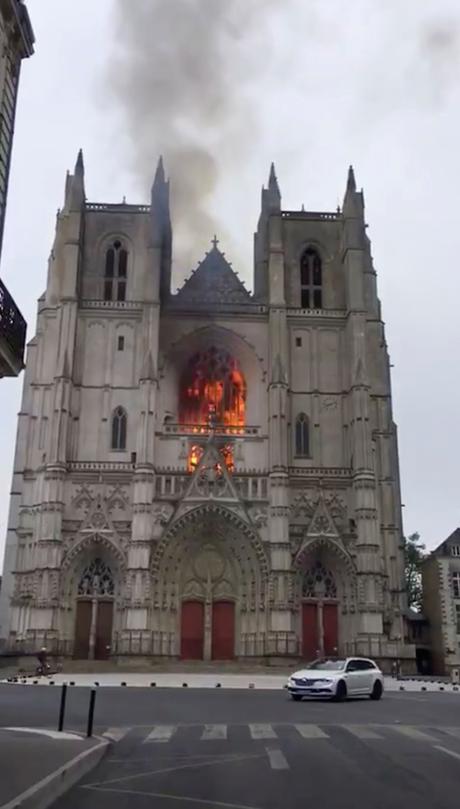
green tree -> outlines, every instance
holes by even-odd
[[[425,555],[425,545],[421,541],[419,533],[415,532],[404,539],[405,571],[405,579],[408,598],[408,607],[421,611],[422,597],[421,565]]]

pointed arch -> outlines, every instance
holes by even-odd
[[[119,406],[113,411],[111,423],[111,450],[126,450],[127,428],[127,414],[124,408]]]
[[[310,457],[310,438],[309,419],[307,415],[303,412],[297,415],[295,426],[295,453],[296,457]]]
[[[318,309],[322,308],[322,261],[319,253],[314,247],[308,246],[301,256],[300,265],[300,287],[301,307],[307,309]]]
[[[125,301],[126,297],[126,293],[128,266],[128,251],[124,243],[119,239],[115,239],[109,246],[105,253],[104,276],[104,300],[109,301]]]

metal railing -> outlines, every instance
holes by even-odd
[[[14,358],[19,371],[23,365],[26,332],[26,323],[21,313],[7,289],[0,279],[0,341],[5,341]]]

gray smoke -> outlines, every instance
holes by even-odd
[[[215,231],[226,241],[225,227],[211,207],[213,197],[218,188],[222,172],[229,169],[230,157],[236,182],[243,181],[244,161],[257,138],[257,119],[251,99],[251,91],[263,71],[269,48],[265,23],[277,0],[128,0],[115,0],[116,32],[109,73],[110,87],[123,114],[123,122],[132,142],[133,169],[143,186],[151,180],[159,154],[163,154],[167,172],[171,178],[175,244],[174,249],[179,275],[203,252]]]

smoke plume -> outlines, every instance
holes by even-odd
[[[203,251],[215,232],[226,238],[225,227],[212,207],[213,197],[220,184],[221,171],[230,170],[230,157],[236,182],[241,182],[245,159],[257,141],[257,119],[251,99],[251,92],[264,69],[268,46],[264,22],[277,0],[123,0],[115,0],[116,34],[109,75],[111,89],[124,116],[124,123],[132,143],[133,169],[143,186],[152,179],[158,154],[163,154],[171,183],[176,265],[178,274],[182,275]]]

